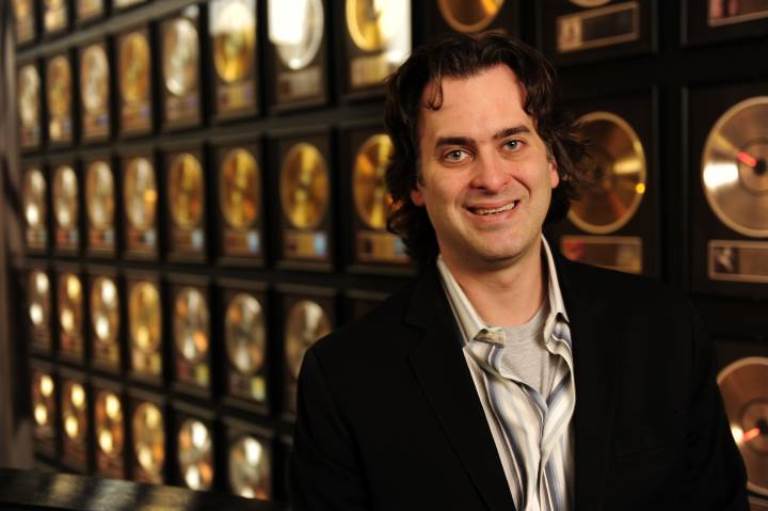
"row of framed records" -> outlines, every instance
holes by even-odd
[[[339,142],[343,171],[339,173],[330,129],[285,134],[269,139],[273,154],[264,155],[262,142],[257,136],[222,139],[210,146],[199,141],[161,146],[143,145],[119,151],[95,151],[80,155],[52,157],[45,161],[30,159],[23,161],[22,197],[27,252],[46,253],[51,247],[56,254],[78,256],[84,251],[90,256],[112,259],[121,252],[126,259],[152,260],[166,254],[169,260],[204,262],[214,253],[223,264],[263,265],[270,254],[283,266],[305,269],[332,270],[340,254],[341,242],[349,241],[344,257],[350,267],[367,266],[406,270],[410,263],[401,240],[386,231],[386,216],[392,205],[384,175],[393,148],[389,137],[370,125],[342,130]],[[347,220],[341,228],[336,224],[340,216]]]

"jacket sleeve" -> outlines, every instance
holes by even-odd
[[[293,510],[300,511],[348,510],[353,511],[370,509],[369,498],[359,460],[349,428],[344,422],[329,389],[319,361],[313,349],[309,349],[304,358],[298,384],[297,415],[294,433],[294,442],[290,465],[290,489]]]

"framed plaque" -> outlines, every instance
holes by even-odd
[[[25,232],[24,236],[28,252],[44,252],[48,246],[48,217],[47,178],[42,166],[38,163],[28,162],[24,166],[23,172],[22,195],[22,201],[24,212]]]
[[[116,10],[120,10],[140,5],[148,2],[152,0],[112,0],[113,8]]]
[[[465,1],[443,0],[420,3],[423,12],[420,18],[425,26],[426,40],[433,40],[447,33],[456,32],[470,34],[475,34],[486,31],[497,31],[519,37],[521,21],[520,4],[519,0]]]
[[[298,379],[305,351],[318,340],[331,332],[336,322],[335,309],[335,298],[333,290],[318,288],[283,286],[279,289],[282,294],[282,302],[284,315],[283,338],[283,355],[284,359],[283,384],[283,411],[288,418],[292,418],[296,412],[296,396]]]
[[[157,258],[159,238],[158,229],[159,224],[158,215],[159,190],[153,152],[149,149],[131,151],[122,155],[120,161],[123,192],[124,244],[126,256],[130,258],[148,259]]]
[[[73,82],[71,62],[68,54],[60,54],[46,61],[46,95],[48,119],[48,140],[52,146],[72,144],[74,138],[73,127]]]
[[[89,317],[90,321],[91,354],[90,359],[93,366],[118,375],[121,371],[122,365],[121,335],[122,329],[122,313],[121,300],[123,295],[120,291],[120,283],[115,273],[106,268],[91,270],[88,301],[90,313]]]
[[[214,96],[213,107],[216,118],[221,120],[258,113],[258,63],[257,32],[256,27],[257,17],[255,0],[213,0],[210,4],[210,22],[209,27],[212,50],[214,75]]]
[[[216,147],[215,156],[218,180],[217,186],[219,213],[218,211],[220,253],[223,263],[259,265],[263,263],[265,254],[263,229],[264,223],[263,184],[260,144],[252,138],[247,141],[224,143]]]
[[[122,479],[126,477],[126,434],[127,408],[121,385],[109,381],[93,378],[92,383],[94,418],[95,470],[102,477]]]
[[[58,320],[57,324],[59,335],[59,352],[61,357],[75,362],[82,363],[84,358],[84,294],[82,281],[79,275],[72,268],[64,270],[58,275],[57,288],[57,312]]]
[[[699,2],[688,0],[683,0],[682,4],[683,36],[683,42],[687,44],[698,44],[753,37],[765,37],[768,33],[768,3],[762,0],[737,2],[733,1],[726,2],[720,1]]]
[[[163,384],[163,316],[161,287],[157,276],[150,274],[131,273],[126,275],[128,335],[129,369],[130,376],[134,379],[146,381],[156,385]]]
[[[15,38],[17,47],[26,45],[34,41],[37,37],[37,27],[36,23],[37,7],[37,3],[33,0],[12,0],[12,6],[15,23]]]
[[[94,255],[110,256],[116,253],[116,210],[117,186],[114,171],[114,162],[108,153],[90,155],[83,163],[85,175],[84,179],[85,183],[86,235],[88,253]]]
[[[562,254],[572,260],[625,272],[660,277],[659,203],[659,183],[656,170],[655,141],[653,137],[654,118],[656,107],[651,91],[647,95],[593,99],[570,105],[581,127],[581,136],[590,142],[587,156],[584,161],[588,176],[578,190],[579,198],[572,202],[566,219],[559,226],[546,229],[555,233],[548,241],[558,244]]]
[[[39,71],[35,63],[28,63],[19,67],[17,71],[19,143],[23,151],[39,148],[41,143],[41,127],[42,122],[41,109],[41,83]]]
[[[104,17],[106,13],[106,0],[76,0],[76,20],[79,25],[92,22]]]
[[[211,490],[217,477],[216,470],[216,446],[218,442],[214,428],[214,416],[213,411],[174,401],[175,423],[176,459],[178,472],[175,478],[177,483],[193,490],[202,491]]]
[[[70,159],[52,164],[52,205],[55,248],[57,252],[71,254],[79,252],[81,239],[80,232],[80,186],[77,168]]]
[[[58,34],[66,30],[69,24],[69,2],[66,0],[45,0],[42,2],[43,12],[43,28],[46,36],[51,35]]]
[[[85,142],[103,141],[109,138],[111,125],[110,116],[110,73],[106,42],[98,42],[90,45],[79,50],[80,74],[80,101],[81,139]]]
[[[57,378],[51,365],[35,360],[30,360],[31,399],[33,426],[32,436],[34,441],[35,454],[44,456],[50,459],[57,458],[58,407],[57,384]]]
[[[205,396],[210,394],[212,377],[211,373],[212,361],[210,292],[205,278],[177,276],[171,279],[171,319],[173,346],[174,386],[184,392]]]
[[[85,374],[69,370],[60,369],[61,381],[61,412],[62,440],[62,453],[61,462],[66,467],[81,473],[86,473],[89,469],[89,443],[91,435],[89,420],[89,390],[85,380]]]
[[[162,484],[167,481],[168,445],[166,436],[167,420],[167,406],[162,396],[132,388],[128,390],[130,407],[128,427],[130,432],[131,443],[129,449],[129,462],[132,468],[132,476],[135,481],[157,484]]]
[[[236,406],[264,414],[268,413],[270,393],[268,387],[269,350],[267,344],[269,333],[267,322],[269,313],[264,285],[257,283],[246,284],[241,281],[221,281],[220,295],[224,319],[220,336],[224,341],[226,356],[225,372],[226,390],[230,402]]]
[[[272,432],[243,421],[226,417],[223,419],[226,429],[226,458],[227,486],[230,492],[241,497],[270,501],[273,497],[273,448],[274,436]]]
[[[411,0],[394,0],[383,2],[372,0],[345,0],[337,3],[344,11],[338,14],[337,19],[344,19],[344,49],[345,75],[343,81],[345,95],[350,98],[382,94],[384,79],[406,60],[411,51]]]
[[[29,270],[26,277],[26,298],[27,316],[29,321],[30,347],[32,351],[48,354],[52,352],[51,314],[52,306],[52,287],[47,270],[43,267],[37,267]]]
[[[330,270],[333,262],[333,215],[331,206],[334,202],[332,184],[337,179],[332,172],[329,132],[325,131],[279,138],[276,142],[278,160],[274,167],[279,169],[277,177],[277,192],[272,195],[280,198],[280,212],[274,216],[279,218],[279,242],[278,246],[279,262],[281,266],[309,269]]]
[[[269,0],[267,4],[268,24],[268,60],[270,68],[269,95],[269,103],[275,111],[325,104],[328,100],[327,19],[328,2],[323,0],[293,0],[289,1]]]
[[[164,153],[164,161],[168,207],[167,245],[169,259],[200,261],[205,259],[207,251],[206,220],[206,205],[207,187],[205,178],[203,152],[199,145],[171,148]]]
[[[693,201],[692,256],[694,289],[698,292],[768,298],[768,178],[766,171],[768,153],[767,134],[763,120],[768,113],[768,96],[765,97],[766,83],[739,86],[692,89],[690,95],[691,166],[698,175],[691,179]]]
[[[200,44],[199,25],[200,7],[192,4],[176,17],[164,20],[160,25],[161,53],[161,90],[163,129],[185,128],[198,125],[202,119],[200,80]]]
[[[410,261],[405,251],[405,246],[400,238],[387,231],[386,227],[387,217],[393,205],[385,180],[386,169],[393,150],[392,142],[380,129],[369,127],[345,131],[343,138],[346,173],[343,180],[350,211],[345,217],[349,218],[350,238],[353,244],[350,248],[351,269],[365,271],[378,270],[389,271],[408,271]]]
[[[120,132],[121,136],[139,135],[151,132],[153,128],[152,101],[152,65],[149,30],[144,27],[120,35],[117,39],[117,60],[119,120]]]
[[[542,41],[544,53],[556,64],[565,64],[621,57],[632,54],[649,53],[656,50],[656,35],[657,27],[653,24],[657,17],[657,0],[546,0],[540,4],[543,36]]]

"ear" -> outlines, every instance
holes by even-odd
[[[424,199],[423,194],[420,189],[420,185],[417,184],[416,188],[412,189],[410,193],[410,197],[413,203],[417,206],[424,206]]]
[[[548,163],[548,167],[550,175],[550,180],[551,188],[553,189],[557,187],[560,181],[558,170],[557,162],[554,158],[550,158]]]

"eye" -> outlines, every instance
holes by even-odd
[[[509,150],[514,151],[519,150],[522,146],[522,141],[514,139],[510,140],[508,140],[504,143],[504,147]]]
[[[443,159],[448,162],[452,163],[456,163],[464,161],[468,157],[468,153],[466,151],[459,149],[455,149],[447,152],[443,155]]]

